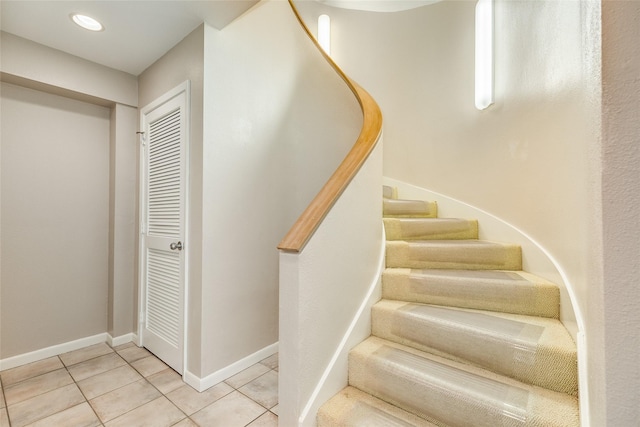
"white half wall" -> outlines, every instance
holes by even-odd
[[[380,277],[384,264],[384,240],[382,224],[382,140],[380,142],[304,248],[299,254],[280,252],[280,366],[279,423],[286,426],[315,426],[318,407],[347,385],[348,350],[371,335],[371,306],[380,299]]]

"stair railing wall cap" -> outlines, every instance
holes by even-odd
[[[363,114],[363,124],[360,134],[350,151],[320,191],[297,220],[279,244],[278,249],[287,252],[300,253],[310,239],[333,206],[365,162],[379,141],[382,131],[382,114],[378,105],[371,95],[347,76],[333,60],[320,46],[318,42],[304,22],[292,0],[288,0],[295,15],[303,29],[319,51],[344,81],[354,94],[359,104]]]

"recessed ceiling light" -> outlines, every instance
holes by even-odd
[[[88,16],[80,14],[75,13],[70,15],[71,19],[78,25],[81,27],[91,31],[102,31],[104,28],[102,24],[98,21]]]

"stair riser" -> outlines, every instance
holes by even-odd
[[[559,318],[559,291],[556,286],[536,283],[523,280],[501,281],[470,279],[463,277],[450,277],[439,275],[435,271],[431,275],[421,273],[419,269],[414,273],[409,269],[390,269],[382,275],[382,292],[383,298],[411,302],[466,308],[553,318]],[[508,272],[495,272],[502,274],[516,274]]]
[[[409,200],[385,199],[383,201],[383,215],[386,217],[410,217],[433,218],[437,217],[437,207],[436,203],[423,201]]]
[[[372,335],[464,363],[470,363],[499,374],[552,390],[577,396],[577,360],[575,352],[562,347],[555,347],[542,337],[545,332],[545,327],[481,314],[463,312],[439,307],[421,306],[408,304],[394,310],[387,306],[374,306],[372,314]]]
[[[477,221],[454,219],[426,218],[411,218],[407,219],[395,218],[384,218],[385,233],[387,240],[445,240],[478,239],[478,230]]]
[[[386,243],[386,267],[392,268],[435,269],[492,270],[522,270],[521,248],[514,245],[491,244],[484,242],[480,242],[473,244],[466,241],[458,245],[448,242],[415,242],[391,241]]]
[[[393,187],[387,186],[383,186],[383,198],[390,199],[397,199],[397,189]]]

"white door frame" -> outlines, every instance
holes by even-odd
[[[188,328],[189,264],[189,232],[190,228],[189,219],[190,202],[189,191],[190,164],[189,160],[190,146],[190,81],[186,80],[150,103],[140,110],[139,124],[141,128],[139,142],[139,230],[138,261],[138,316],[136,344],[140,347],[144,346],[143,332],[146,284],[145,270],[143,264],[145,257],[145,245],[144,236],[146,232],[144,223],[145,219],[146,167],[144,153],[144,132],[143,125],[145,115],[171,99],[184,93],[185,99],[185,109],[184,113],[185,127],[185,145],[184,149],[185,173],[184,216],[184,238],[185,242],[183,251],[184,255],[183,324],[183,365],[182,374],[183,380],[188,370],[187,364],[188,358]]]

